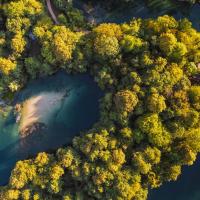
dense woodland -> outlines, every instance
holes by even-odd
[[[78,73],[89,72],[105,94],[100,103],[101,119],[87,132],[74,138],[71,145],[59,149],[53,154],[39,153],[36,158],[18,162],[12,172],[8,185],[0,188],[0,199],[9,200],[20,199],[47,200],[93,200],[97,199],[106,200],[147,200],[148,189],[155,188],[168,181],[175,181],[181,173],[181,166],[193,164],[200,149],[200,83],[198,78],[200,71],[200,33],[195,30],[187,19],[177,21],[172,17],[166,15],[153,19],[134,19],[128,23],[121,24],[105,23],[95,26],[88,24],[79,10],[75,9],[67,2],[53,0],[58,12],[59,25],[55,25],[48,13],[45,3],[38,0],[14,0],[5,2],[0,8],[0,68],[1,76],[0,83],[1,93],[4,99],[12,99],[14,93],[24,87],[28,80],[43,76],[52,74],[61,69],[69,73]]]

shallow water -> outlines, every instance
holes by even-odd
[[[44,92],[59,92],[64,90],[67,91],[67,95],[61,101],[54,105],[49,105],[49,109],[53,110],[50,114],[49,118],[47,121],[47,129],[40,133],[28,136],[25,138],[20,138],[18,131],[19,128],[15,117],[12,112],[5,120],[1,115],[0,119],[0,184],[7,184],[11,170],[14,166],[17,160],[25,159],[41,151],[46,151],[55,149],[72,141],[72,138],[80,132],[88,129],[99,119],[99,108],[98,99],[102,96],[102,92],[97,85],[89,75],[67,75],[63,72],[58,73],[49,77],[39,79],[28,83],[26,88],[16,95],[15,99],[15,103],[24,101],[34,96],[39,95]]]

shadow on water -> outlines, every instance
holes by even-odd
[[[45,151],[50,152],[66,144],[70,144],[74,136],[91,128],[94,123],[98,121],[99,117],[99,99],[102,97],[103,93],[90,76],[86,74],[72,75],[68,75],[63,72],[57,72],[55,75],[38,79],[27,84],[27,87],[25,88],[15,96],[14,103],[20,103],[26,100],[39,95],[44,92],[56,92],[67,91],[61,102],[54,112],[52,112],[46,128],[40,131],[37,131],[23,138],[19,136],[18,128],[15,117],[12,112],[6,119],[0,118],[0,138],[1,142],[0,147],[0,184],[3,185],[7,183],[12,169],[17,161],[29,158],[35,155],[39,152]],[[53,108],[54,105],[49,105],[50,109]]]

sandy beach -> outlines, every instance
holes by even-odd
[[[31,125],[36,122],[41,122],[45,123],[48,118],[51,114],[56,108],[59,104],[63,98],[66,92],[57,92],[59,93],[53,92],[44,93],[41,93],[40,95],[32,97],[24,102],[22,106],[20,123],[19,127],[20,131]]]

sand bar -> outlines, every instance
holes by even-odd
[[[52,113],[56,108],[62,100],[64,97],[66,92],[45,92],[35,96],[34,96],[27,100],[22,104],[21,116],[19,130],[20,128],[20,131],[33,124],[36,122],[41,122],[45,123],[45,122]]]

